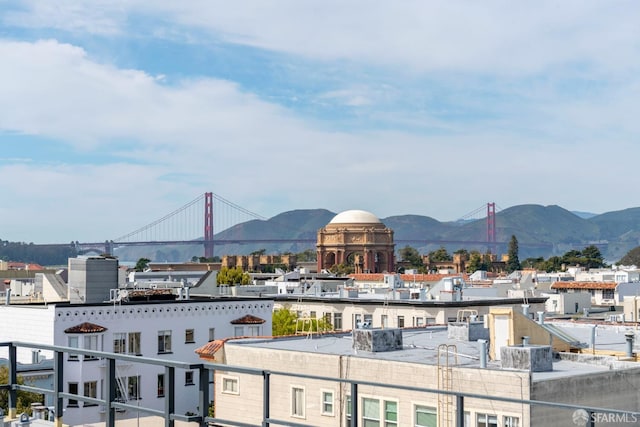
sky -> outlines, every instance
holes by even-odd
[[[558,205],[568,210],[601,213],[640,206],[634,158],[640,158],[640,3],[633,1],[401,1],[286,0],[260,1],[91,0],[24,1],[0,0],[0,177],[4,202],[0,207],[0,240],[49,243],[101,241],[116,238],[166,215],[208,191],[266,218],[295,209],[367,210],[381,218],[412,213],[451,222],[493,201],[501,209],[524,204]]]

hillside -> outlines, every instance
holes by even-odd
[[[520,248],[520,258],[560,255],[572,249],[581,249],[596,242],[607,261],[617,261],[630,250],[640,244],[640,208],[633,208],[584,218],[557,205],[547,206],[529,204],[511,207],[496,213],[496,241],[504,243],[496,245],[495,252],[501,254],[507,251],[506,244],[513,234],[517,237]],[[315,240],[318,229],[326,225],[336,214],[324,209],[286,211],[267,220],[255,220],[242,223],[216,234],[216,240],[265,240],[261,243],[216,245],[215,250],[216,255],[233,254],[247,254],[264,248],[267,253],[300,252],[309,249],[315,249]],[[461,222],[440,222],[430,217],[417,215],[399,215],[381,219],[386,226],[393,229],[397,248],[407,245],[415,247],[424,253],[442,246],[451,252],[460,249],[487,251],[486,244],[468,242],[485,242],[487,230],[486,219]],[[183,261],[202,254],[202,245],[154,248],[152,252],[139,247],[120,250],[115,254],[122,260],[135,260],[144,256],[156,261]],[[275,240],[303,239],[308,241],[294,244]]]

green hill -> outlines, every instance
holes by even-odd
[[[527,204],[508,208],[496,213],[496,245],[490,249],[498,254],[507,253],[507,243],[513,234],[517,237],[520,249],[520,258],[561,255],[572,249],[580,250],[591,244],[597,244],[607,261],[617,261],[631,249],[640,245],[640,208],[633,208],[585,218],[556,205],[547,206]],[[264,240],[265,242],[246,244],[235,243],[215,246],[216,255],[233,254],[242,255],[263,249],[268,253],[300,252],[310,249],[314,250],[317,231],[331,220],[336,214],[324,209],[286,211],[267,220],[255,220],[242,223],[216,234],[215,238],[219,240]],[[397,250],[409,244],[423,253],[445,246],[449,252],[461,249],[487,251],[487,227],[486,218],[461,222],[440,222],[430,217],[418,215],[399,215],[380,219],[386,226],[394,230]],[[156,248],[127,248],[116,253],[121,259],[135,260],[143,256],[160,261],[183,261],[202,254],[202,244]],[[298,243],[276,242],[295,239],[307,241]]]

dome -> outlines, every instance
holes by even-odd
[[[381,221],[373,214],[369,212],[361,210],[347,210],[336,215],[328,224],[348,224],[365,223],[363,224],[381,223]]]

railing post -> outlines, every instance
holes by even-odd
[[[115,427],[116,409],[112,406],[112,402],[116,399],[116,385],[117,383],[116,360],[109,357],[107,360],[105,385],[106,389],[106,427]]]
[[[175,411],[175,367],[165,367],[165,375],[166,379],[165,392],[165,427],[174,427],[175,421],[172,417]]]
[[[456,426],[464,426],[464,396],[460,394],[456,395]]]
[[[358,423],[358,416],[359,418],[358,411],[358,388],[357,383],[353,382],[355,383],[351,383],[351,427],[357,427]]]
[[[202,366],[199,369],[199,404],[201,416],[200,426],[203,427],[209,426],[205,419],[208,415],[209,401],[209,370]]]
[[[64,352],[59,351],[54,351],[54,356],[54,427],[62,427],[63,410],[64,400],[60,395],[60,393],[64,392]]]
[[[8,417],[11,419],[15,419],[17,416],[17,392],[16,388],[17,382],[17,353],[15,345],[9,344],[8,348],[9,364],[9,382],[10,386],[8,393]]]
[[[270,373],[267,371],[263,371],[263,421],[262,423],[263,427],[267,427],[271,424],[269,422],[270,412]]]

